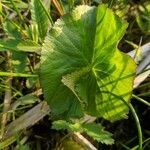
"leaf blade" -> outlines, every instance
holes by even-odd
[[[11,39],[10,39],[6,41],[2,40],[0,40],[0,51],[8,51],[6,50],[16,51],[31,52],[39,52],[41,48],[40,45],[37,44],[29,40],[12,39]]]
[[[48,30],[48,29],[49,23],[50,25],[49,19],[46,12],[49,8],[50,4],[50,1],[48,1],[48,4],[44,4],[43,0],[42,1],[40,0],[32,0],[31,3],[32,8],[31,11],[31,15],[33,23],[37,24],[38,28],[39,35],[42,40],[44,39]]]
[[[127,24],[118,17],[109,9],[104,5],[97,7],[82,6],[78,6],[70,15],[66,15],[56,22],[51,32],[46,38],[42,51],[41,64],[41,72],[40,76],[45,96],[52,108],[52,112],[55,108],[54,114],[56,111],[64,116],[63,112],[75,111],[70,109],[70,105],[74,105],[72,101],[76,99],[77,105],[81,112],[90,114],[94,116],[99,116],[111,121],[115,121],[125,117],[129,109],[120,100],[113,97],[110,93],[113,92],[118,95],[123,97],[128,103],[132,92],[134,75],[136,66],[133,60],[125,54],[121,53],[117,48],[117,44],[124,34]],[[58,110],[62,104],[63,108],[63,111]],[[108,94],[104,93],[101,91],[108,91]],[[83,69],[88,68],[86,71]]]

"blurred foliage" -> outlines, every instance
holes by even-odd
[[[146,2],[142,5],[139,5],[138,8],[137,17],[136,15],[136,20],[141,30],[146,34],[150,34],[150,2]]]

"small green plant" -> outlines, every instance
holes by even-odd
[[[101,5],[97,7],[92,7],[84,5],[76,7],[71,14],[64,15],[61,19],[57,20],[50,32],[47,36],[43,45],[41,55],[41,61],[40,80],[42,85],[45,98],[48,102],[52,110],[52,114],[58,119],[63,119],[68,120],[80,118],[87,114],[97,117],[102,117],[112,122],[127,117],[128,109],[127,103],[129,103],[131,97],[133,82],[136,66],[134,61],[128,56],[118,50],[117,45],[119,41],[122,37],[127,27],[127,23],[123,21],[104,5]],[[63,121],[59,122],[59,128],[70,127]],[[111,142],[104,142],[111,145],[112,140],[110,140]],[[101,142],[103,142],[102,138],[99,138]],[[101,132],[98,131],[101,137]]]
[[[29,135],[22,137],[23,132],[17,132],[36,123],[36,115],[33,116],[29,119],[25,116],[25,121],[19,125],[14,121],[16,116],[22,121],[22,117],[27,109],[33,107],[35,103],[40,103],[40,107],[35,107],[39,109],[43,103],[46,105],[48,111],[43,116],[47,114],[51,111],[52,129],[59,130],[67,130],[69,134],[64,136],[60,141],[70,149],[70,146],[73,142],[71,138],[67,139],[68,135],[72,137],[77,132],[85,134],[91,137],[100,143],[110,145],[114,143],[113,134],[107,131],[103,126],[105,121],[114,122],[128,117],[129,108],[136,122],[138,132],[139,144],[132,149],[139,148],[137,149],[142,150],[142,144],[149,140],[144,137],[146,140],[142,143],[142,134],[139,121],[135,111],[130,102],[131,96],[149,106],[150,104],[137,96],[132,94],[133,88],[133,83],[136,73],[136,64],[132,58],[119,50],[119,44],[126,31],[128,36],[135,35],[129,31],[132,25],[131,21],[127,31],[128,23],[119,17],[129,18],[127,16],[130,10],[134,10],[129,2],[124,0],[118,1],[104,1],[100,0],[78,1],[71,0],[67,1],[47,0],[31,0],[27,1],[11,0],[0,0],[0,21],[2,28],[0,26],[0,33],[2,31],[0,42],[0,93],[3,101],[0,106],[2,110],[0,149],[5,148],[17,141],[16,149],[30,149],[30,145],[27,141]],[[135,19],[142,31],[147,34],[149,31],[149,7],[148,3],[144,3],[144,6],[140,5],[138,14]],[[12,136],[5,138],[5,130],[9,131],[8,134],[14,133]],[[127,42],[134,46],[132,39]],[[75,150],[82,146],[76,144]],[[35,143],[39,146],[39,139]],[[32,123],[28,120],[31,120],[34,118]],[[11,123],[7,127],[8,121]],[[125,146],[121,142],[120,146]],[[46,102],[40,102],[45,99]],[[11,133],[8,129],[12,129]],[[40,97],[38,95],[45,95]],[[102,4],[104,2],[107,4]],[[51,126],[51,121],[49,127]]]

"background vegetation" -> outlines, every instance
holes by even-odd
[[[79,139],[80,135],[74,135],[73,133],[66,130],[60,130],[58,131],[52,128],[52,118],[49,107],[44,103],[42,103],[44,99],[38,76],[40,64],[40,56],[41,46],[47,33],[51,28],[56,20],[65,14],[71,12],[77,5],[84,4],[97,6],[102,3],[106,3],[115,13],[129,23],[126,33],[119,44],[119,49],[126,53],[131,52],[134,48],[136,51],[136,59],[138,59],[139,64],[144,60],[149,60],[148,57],[142,57],[142,50],[141,46],[150,42],[150,4],[149,0],[83,0],[35,0],[0,0],[0,98],[1,126],[0,130],[1,134],[0,149],[24,150],[59,149],[89,149],[88,145],[93,145],[98,149],[107,150],[138,149],[138,142],[139,138],[133,117],[130,112],[127,119],[118,121],[114,123],[111,123],[103,119],[96,119],[95,123],[100,123],[104,126],[106,130],[111,132],[115,141],[114,145],[106,145],[96,141],[91,138],[86,134],[83,134],[83,138]],[[131,101],[140,121],[143,137],[143,150],[150,150],[150,130],[148,121],[150,120],[149,97],[150,92],[149,77],[147,77],[142,83],[134,89]],[[40,113],[38,106],[45,108]],[[84,144],[85,140],[88,140],[88,144]],[[20,118],[21,119],[16,121],[16,118]]]

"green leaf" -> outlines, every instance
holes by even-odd
[[[150,2],[146,1],[148,2],[146,2],[142,5],[139,6],[139,10],[137,15],[136,16],[136,20],[138,24],[138,25],[142,31],[146,33],[146,34],[150,34]]]
[[[16,52],[15,50],[12,54],[12,63],[14,72],[18,72],[19,73],[20,72],[25,73],[26,70],[25,70],[27,66],[27,53],[23,52]]]
[[[69,125],[70,125],[67,121],[63,120],[57,120],[59,121],[54,121],[53,124],[52,129],[54,129],[58,130],[63,129],[64,130],[65,129],[69,129]]]
[[[26,95],[21,97],[17,99],[13,105],[13,109],[14,107],[15,109],[19,106],[21,105],[21,106],[33,104],[38,101],[39,101],[39,98],[33,94],[28,94]]]
[[[40,42],[38,41],[39,39],[38,27],[37,24],[31,24],[28,28],[27,32],[28,30],[28,37],[33,41],[36,43]]]
[[[28,8],[28,4],[22,1],[18,0],[13,0],[17,8],[22,10],[23,9],[27,9]],[[3,4],[7,6],[12,7],[12,5],[10,1],[6,0],[2,0]]]
[[[36,74],[27,74],[19,73],[5,72],[0,71],[0,76],[4,76],[15,77],[27,77],[38,78],[38,75]]]
[[[102,124],[88,123],[89,124],[73,123],[75,124],[62,120],[57,120],[59,121],[54,121],[53,124],[52,128],[57,130],[64,129],[62,130],[66,129],[71,132],[79,132],[83,133],[83,132],[90,136],[91,137],[95,140],[97,140],[99,142],[107,144],[113,144],[114,142],[114,140],[112,138],[112,134],[104,130],[102,126],[100,125]]]
[[[20,32],[19,32],[17,27],[11,22],[10,21],[6,21],[4,24],[4,29],[9,36],[15,38],[19,38],[17,39],[21,38],[21,36]]]
[[[72,13],[64,16],[56,22],[50,33],[46,38],[42,49],[41,60],[41,68],[40,77],[41,83],[45,97],[51,107],[53,115],[64,117],[80,117],[85,113],[95,116],[102,117],[108,120],[113,121],[125,118],[129,108],[118,98],[122,97],[125,101],[129,102],[131,95],[136,66],[134,61],[128,56],[118,50],[117,46],[119,41],[124,34],[127,27],[127,23],[123,21],[104,5],[100,5],[99,7],[92,7],[83,5],[77,7]],[[118,95],[117,99],[113,94]]]
[[[6,50],[17,51],[32,52],[39,52],[41,47],[39,47],[41,46],[29,40],[12,39],[11,39],[10,39],[6,41],[2,40],[0,40],[0,51],[8,51]]]
[[[38,82],[39,84],[39,82],[38,78],[28,78],[26,81],[26,87],[29,88],[33,88]]]
[[[87,133],[87,135],[88,135],[93,138],[93,139],[98,141],[99,142],[107,144],[113,144],[114,142],[114,140],[112,138],[112,134],[107,131],[105,131],[101,125],[101,124],[90,123],[88,124],[83,124],[83,131]]]
[[[68,122],[64,120],[57,120],[59,121],[54,121],[53,124],[52,129],[60,130],[61,129],[65,130],[66,129],[69,131],[74,132],[78,132],[82,130],[82,128],[80,124],[81,123],[77,123],[73,124]]]
[[[31,0],[31,13],[33,24],[37,24],[38,28],[38,31],[41,39],[44,39],[46,35],[48,29],[49,23],[50,25],[49,18],[46,12],[49,8],[50,4],[50,0],[46,1],[49,3],[46,4],[45,2],[45,5],[43,0]]]

